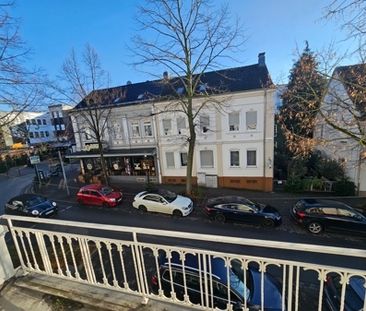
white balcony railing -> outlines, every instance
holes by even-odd
[[[358,249],[346,249],[317,245],[301,244],[189,233],[56,220],[38,219],[14,216],[0,216],[7,223],[22,268],[27,271],[79,282],[141,296],[145,303],[151,298],[201,310],[215,310],[215,308],[226,310],[266,310],[268,290],[266,280],[269,275],[274,279],[280,298],[280,306],[276,310],[323,310],[325,303],[325,290],[328,276],[334,274],[340,276],[338,284],[335,284],[339,294],[338,309],[343,311],[348,298],[349,284],[352,278],[366,280],[365,262],[366,250]],[[247,276],[247,270],[256,271],[259,281],[259,302],[254,307],[252,298],[245,299],[240,303],[235,303],[231,289],[237,286],[230,276],[233,260],[240,263],[243,274],[242,282],[243,298],[249,293],[244,288],[253,288]],[[192,289],[188,279],[190,269],[184,260],[189,256],[194,256],[199,259],[194,273],[199,276],[195,289],[198,299],[192,299]],[[221,278],[221,294],[217,294],[217,284],[220,277],[215,276],[214,267],[216,261],[221,259],[227,278]],[[337,260],[344,258],[348,268],[339,264],[327,265],[320,262],[331,258]],[[177,265],[172,262],[172,258],[179,256],[181,260],[181,281],[176,277]],[[162,274],[161,260],[163,256],[168,261],[165,278]],[[357,269],[352,266],[351,260],[361,263]],[[272,255],[267,257],[255,255],[266,253]],[[362,310],[366,310],[365,296]],[[217,299],[224,302],[224,306],[217,303]],[[156,290],[151,286],[154,279]]]

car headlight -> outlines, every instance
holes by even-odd
[[[30,213],[33,213],[31,214],[35,216],[39,215],[39,211],[38,210],[34,210]]]
[[[55,207],[57,206],[56,202],[52,202],[52,206]]]
[[[111,198],[109,199],[111,202],[115,202],[117,200],[115,198]]]

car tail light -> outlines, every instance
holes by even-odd
[[[152,284],[154,285],[158,285],[158,280],[156,275],[154,275],[151,280]]]
[[[301,211],[297,211],[296,214],[300,219],[301,217],[301,219],[305,217],[305,212]]]
[[[214,209],[206,206],[203,208],[208,212],[212,212]]]

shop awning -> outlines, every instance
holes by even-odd
[[[109,157],[130,156],[148,156],[148,155],[152,156],[156,154],[156,148],[133,148],[129,149],[116,149],[112,150],[104,151],[104,157]],[[99,158],[100,154],[96,151],[82,151],[66,155],[66,158],[72,159],[77,158]]]

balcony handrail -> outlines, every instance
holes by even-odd
[[[52,225],[56,225],[91,229],[98,230],[105,230],[109,231],[158,236],[179,238],[192,240],[222,243],[245,245],[266,248],[282,249],[286,250],[310,252],[314,253],[352,257],[366,258],[366,250],[363,249],[347,248],[347,253],[342,247],[290,242],[286,242],[269,240],[265,240],[228,236],[219,236],[215,235],[216,240],[212,241],[212,234],[199,233],[185,232],[166,230],[146,228],[115,225],[111,225],[96,223],[90,223],[52,219]],[[31,222],[43,224],[50,224],[49,219],[31,218],[24,216],[0,215],[0,219],[11,221],[16,221]]]

